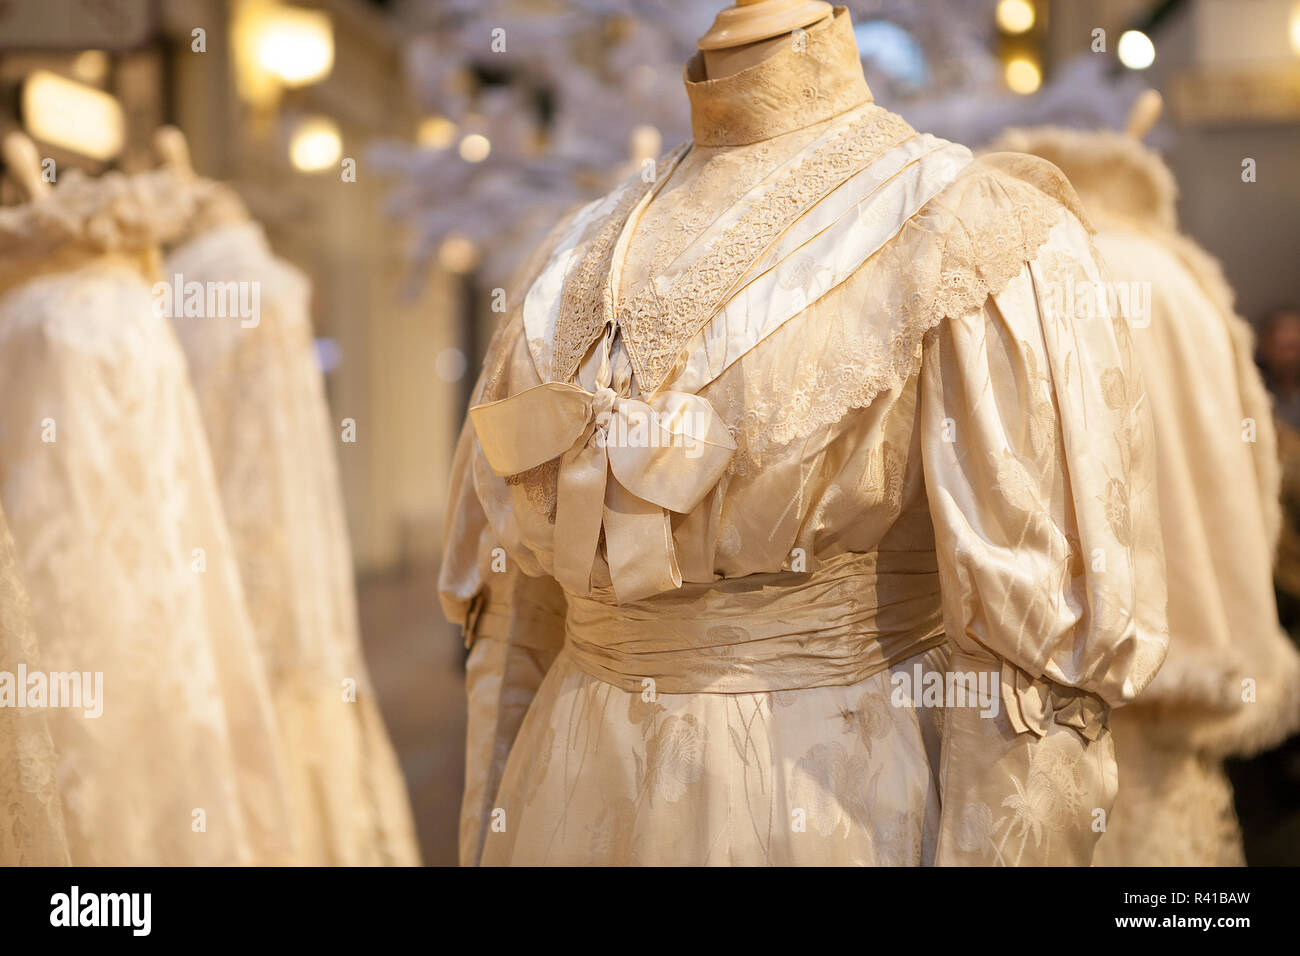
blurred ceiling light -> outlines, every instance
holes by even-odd
[[[76,56],[71,65],[71,71],[74,77],[82,82],[94,85],[102,83],[107,77],[109,70],[109,58],[103,50],[86,50]]]
[[[1289,24],[1289,38],[1291,47],[1294,53],[1300,56],[1300,2],[1292,6]]]
[[[328,13],[287,6],[268,8],[261,16],[256,45],[258,63],[263,69],[277,77],[284,85],[292,87],[307,85],[324,79],[332,70],[334,51],[332,27]]]
[[[1150,38],[1143,32],[1136,30],[1130,30],[1123,33],[1118,41],[1117,52],[1121,63],[1128,68],[1134,70],[1142,70],[1151,66],[1155,58],[1155,48]]]
[[[482,134],[472,133],[464,137],[459,143],[459,154],[466,162],[477,163],[486,159],[491,152],[491,144],[488,138]]]
[[[1034,25],[1036,18],[1035,7],[1027,0],[999,0],[996,10],[996,22],[1000,29],[1009,34],[1021,34],[1030,30]]]
[[[21,97],[23,118],[27,129],[33,138],[102,161],[112,159],[123,149],[125,137],[125,123],[122,108],[114,96],[45,70],[34,70],[24,81]]]
[[[1023,95],[1032,94],[1040,88],[1042,80],[1041,72],[1037,64],[1025,57],[1019,57],[1009,61],[1005,67],[1005,80],[1008,86],[1013,92]]]
[[[445,117],[439,116],[430,116],[423,119],[417,127],[416,140],[419,146],[428,149],[441,149],[450,145],[454,140],[457,130],[455,124]]]
[[[468,273],[477,265],[480,255],[478,246],[469,238],[460,234],[453,234],[446,237],[439,246],[437,257],[441,266],[451,272],[461,274]]]
[[[282,5],[276,0],[231,0],[231,48],[233,55],[237,88],[242,99],[258,108],[269,110],[276,105],[285,86],[300,86],[323,79],[333,66],[334,42],[331,22],[327,13]]]
[[[293,131],[290,143],[290,158],[294,166],[302,172],[315,172],[334,166],[339,160],[342,150],[341,136],[337,124],[327,117],[317,116],[303,120]]]

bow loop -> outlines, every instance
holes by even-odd
[[[602,526],[615,598],[622,604],[682,585],[668,512],[688,513],[702,501],[721,478],[736,448],[728,429],[706,399],[684,392],[661,392],[648,401],[620,397],[605,384],[590,392],[574,384],[547,382],[506,399],[472,407],[469,414],[490,467],[497,476],[512,475],[560,457],[555,538],[555,576],[570,592],[589,595],[591,572],[596,560]]]
[[[598,427],[606,427],[610,420],[611,413],[618,399],[616,394],[612,388],[605,386],[599,386],[593,395],[592,406],[592,413],[595,418]]]

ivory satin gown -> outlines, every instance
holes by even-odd
[[[1100,273],[1085,217],[1065,179],[1047,162],[1010,154],[974,160],[967,149],[920,133],[871,101],[844,9],[792,47],[733,77],[701,80],[698,60],[686,67],[695,140],[555,227],[492,342],[456,457],[441,585],[444,608],[467,634],[469,721],[460,857],[464,864],[1087,864],[1117,786],[1108,710],[1134,698],[1165,656],[1164,585],[1148,413],[1123,315],[1083,322],[1052,307],[1047,288]]]
[[[1122,784],[1110,827],[1097,848],[1099,865],[1241,865],[1245,860],[1223,758],[1248,755],[1279,743],[1300,726],[1300,655],[1279,624],[1271,569],[1281,525],[1278,449],[1269,397],[1253,360],[1254,344],[1250,327],[1233,309],[1233,296],[1218,263],[1177,229],[1174,176],[1156,153],[1123,135],[1108,131],[1078,131],[1048,127],[1008,131],[993,148],[1029,151],[1057,163],[1075,186],[1098,229],[1096,241],[1114,279],[1126,285],[1136,304],[1134,340],[1153,416],[1168,579],[1170,649],[1161,672],[1132,707],[1118,713],[1113,722]]]

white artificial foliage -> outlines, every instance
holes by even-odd
[[[603,194],[637,168],[629,146],[634,129],[645,124],[657,129],[665,152],[690,136],[688,103],[682,84],[683,65],[723,4],[691,0],[411,0],[396,11],[409,35],[405,65],[423,110],[455,123],[457,138],[440,150],[390,142],[374,150],[374,159],[397,179],[389,204],[392,214],[413,224],[418,232],[417,261],[425,262],[449,235],[463,235],[484,253],[477,278],[487,287],[501,286],[542,236],[570,207]],[[1049,121],[1081,126],[1121,124],[1135,93],[1133,77],[1112,77],[1113,57],[1088,57],[1065,70],[1036,97],[1008,94],[994,47],[993,0],[847,0],[855,26],[883,20],[905,29],[924,52],[925,81],[917,86],[868,58],[863,66],[877,102],[899,112],[919,129],[977,146],[1009,125]],[[488,137],[492,150],[483,162],[469,163],[458,154],[459,138],[473,132]],[[504,29],[505,52],[493,52],[494,30]]]

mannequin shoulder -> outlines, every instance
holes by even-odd
[[[1025,229],[1037,224],[1051,225],[1067,216],[1077,220],[1090,234],[1094,231],[1076,191],[1062,171],[1050,161],[1034,155],[1012,152],[995,152],[976,157],[947,188],[931,202],[932,211],[948,214],[972,232],[982,233],[1012,218]]]

